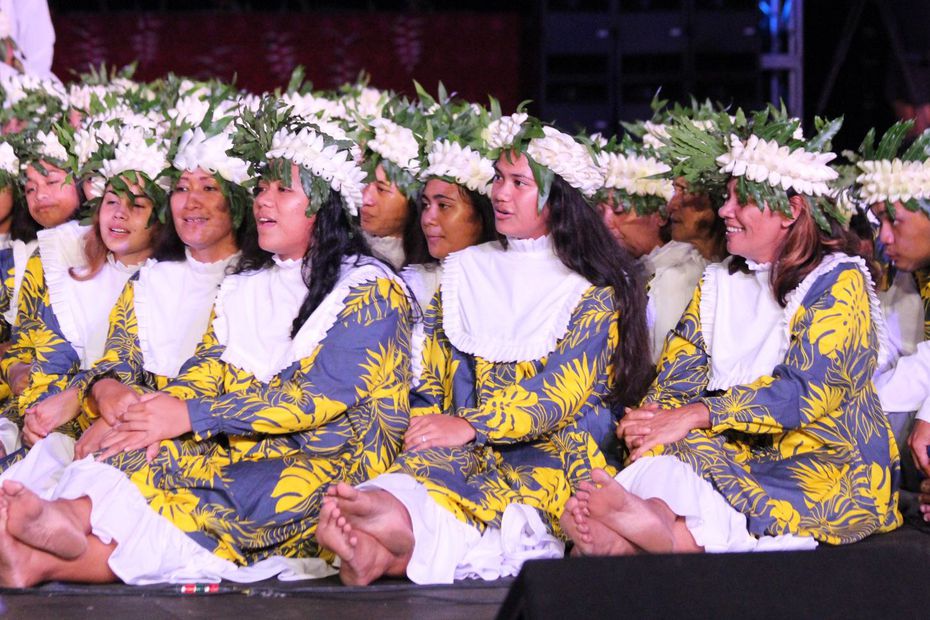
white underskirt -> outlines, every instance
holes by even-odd
[[[157,583],[218,582],[224,579],[240,583],[249,583],[277,576],[281,581],[324,577],[335,573],[322,559],[272,557],[247,567],[240,567],[204,549],[168,520],[150,508],[137,487],[119,470],[109,465],[96,462],[89,456],[79,461],[73,461],[74,440],[55,432],[36,444],[22,460],[0,475],[0,481],[10,479],[19,481],[46,500],[71,499],[87,496],[92,501],[91,526],[93,535],[105,543],[115,541],[117,545],[108,561],[111,570],[124,582],[131,585],[145,585]]]
[[[710,553],[737,552],[812,550],[818,545],[813,537],[789,535],[755,537],[748,530],[746,517],[731,506],[721,494],[707,481],[696,473],[689,465],[668,454],[641,458],[620,472],[615,478],[627,491],[643,499],[659,498],[677,515],[685,518],[686,525],[697,544]]]
[[[7,455],[11,454],[16,451],[22,446],[21,441],[21,432],[18,426],[13,422],[6,418],[0,418],[0,440]]]
[[[359,489],[375,487],[389,492],[405,506],[410,516],[415,540],[412,556],[407,568],[407,577],[416,584],[432,584],[451,583],[455,580],[477,578],[489,580],[516,575],[525,561],[533,559],[563,558],[565,545],[550,533],[536,510],[526,505],[512,504],[505,509],[500,528],[487,527],[483,535],[476,528],[461,521],[431,498],[424,486],[406,474],[392,473],[379,476],[358,486]]]

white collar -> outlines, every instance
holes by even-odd
[[[655,248],[641,259],[648,276],[652,275],[669,268],[674,268],[687,261],[705,263],[704,259],[693,245],[689,243],[674,241],[670,241]]]
[[[710,361],[707,389],[713,391],[751,383],[761,377],[770,375],[776,366],[783,362],[790,340],[791,322],[809,290],[818,279],[842,265],[854,264],[865,277],[870,302],[872,321],[878,337],[878,369],[886,365],[890,353],[885,323],[868,268],[862,259],[841,253],[829,254],[786,298],[786,308],[781,308],[775,299],[770,284],[771,265],[747,262],[751,273],[728,273],[729,260],[709,265],[703,276],[700,306],[702,334]]]
[[[238,257],[238,253],[211,263],[198,262],[186,249],[186,260],[160,262],[150,259],[141,269],[134,287],[134,308],[144,369],[157,375],[172,378],[177,376],[184,362],[192,356],[207,329],[214,301],[229,264]]]
[[[83,250],[84,235],[89,228],[70,221],[54,229],[39,232],[39,248],[50,304],[64,337],[79,356],[81,369],[88,369],[104,354],[110,312],[129,278],[139,269],[141,265],[126,266],[108,254],[106,262],[92,279],[80,281],[74,279],[69,272],[73,268],[80,269],[85,265]]]
[[[0,236],[0,250],[5,249],[12,247],[12,242],[11,233],[2,233]]]
[[[281,260],[275,257],[275,265],[266,269],[228,276],[224,279],[216,299],[213,326],[218,342],[225,347],[221,359],[253,375],[264,384],[300,360],[310,356],[337,320],[351,288],[378,278],[389,278],[400,281],[376,260],[355,266],[356,256],[344,261],[340,277],[332,291],[310,316],[292,340],[290,335],[293,321],[296,317],[308,291],[301,272],[301,260]]]
[[[386,261],[396,269],[400,269],[405,261],[405,256],[402,237],[387,236],[383,237],[373,235],[363,232],[364,237],[368,243],[373,253],[376,257]]]
[[[507,250],[497,241],[471,247],[451,254],[445,259],[440,291],[443,307],[443,328],[451,343],[462,352],[478,356],[492,362],[513,362],[538,360],[550,354],[567,331],[572,313],[591,284],[583,277],[565,266],[556,255],[550,237],[544,236],[535,240],[509,239]]]
[[[14,283],[10,301],[10,306],[3,315],[9,325],[15,325],[17,320],[19,295],[26,268],[26,264],[35,251],[38,246],[38,239],[27,242],[19,240],[12,241],[12,248],[14,268]]]
[[[418,318],[412,327],[410,353],[412,382],[411,387],[416,387],[419,383],[423,368],[422,357],[425,341],[424,315],[439,287],[443,271],[442,263],[408,265],[403,269],[400,275],[410,289],[419,308]]]

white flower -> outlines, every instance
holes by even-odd
[[[311,121],[318,119],[343,118],[345,115],[345,107],[339,102],[330,100],[323,97],[319,97],[315,96],[311,93],[300,95],[296,93],[288,93],[281,98],[285,105],[293,108],[292,113],[305,119]]]
[[[57,135],[53,132],[38,131],[36,135],[38,143],[38,152],[43,157],[47,157],[54,160],[61,161],[66,161],[68,158],[68,152],[58,139]]]
[[[517,113],[509,116],[504,116],[497,120],[491,122],[488,126],[482,133],[482,137],[485,141],[489,149],[502,149],[513,145],[514,140],[519,132],[523,123],[528,119],[528,114],[524,113]]]
[[[590,135],[590,139],[595,146],[599,149],[602,149],[606,147],[609,141],[599,132]]]
[[[798,148],[792,151],[786,146],[781,146],[776,142],[759,139],[757,135],[751,135],[745,143],[732,133],[728,140],[729,151],[716,159],[722,171],[735,177],[744,176],[753,181],[763,183],[786,190],[792,189],[801,194],[812,196],[822,196],[829,195],[831,191],[827,183],[837,178],[838,173],[827,164],[837,156],[833,153],[814,153]]]
[[[93,199],[102,197],[105,191],[106,181],[100,174],[92,174],[87,178],[87,182],[84,186],[87,199]]]
[[[0,171],[7,173],[14,176],[18,175],[20,163],[12,147],[9,143],[4,142],[0,144]]]
[[[193,129],[188,129],[181,137],[176,155],[172,163],[175,168],[181,171],[192,171],[200,168],[212,173],[218,174],[227,181],[237,184],[241,184],[249,178],[248,163],[241,159],[230,156],[226,152],[233,147],[230,132],[222,132],[216,135],[208,137],[200,127]]]
[[[350,151],[340,148],[335,144],[328,144],[324,136],[306,126],[300,132],[295,134],[284,129],[279,130],[272,138],[272,148],[266,154],[267,159],[284,159],[295,163],[328,182],[333,190],[340,192],[348,210],[353,216],[357,214],[362,201],[362,189],[366,175],[355,162]]]
[[[175,120],[179,124],[186,122],[192,126],[196,126],[201,124],[210,106],[210,102],[199,98],[198,96],[187,96],[179,98],[174,108],[168,111],[168,117]]]
[[[419,144],[411,130],[385,118],[379,118],[372,121],[371,125],[374,129],[374,138],[367,143],[367,147],[388,161],[404,169],[416,177],[420,167],[419,156]]]
[[[857,162],[857,167],[863,172],[855,179],[860,186],[860,193],[866,204],[871,205],[880,202],[904,202],[914,199],[930,199],[930,160],[922,161],[903,161],[895,158],[894,160],[874,160]]]
[[[664,140],[669,137],[666,125],[645,121],[644,126],[645,132],[642,139],[644,145],[654,149],[658,149],[664,146]]]
[[[532,139],[529,143],[526,154],[536,162],[562,177],[568,184],[582,192],[582,194],[590,198],[603,187],[604,177],[600,169],[595,163],[588,149],[570,136],[551,127],[543,126],[544,137]]]
[[[108,180],[129,171],[142,173],[165,189],[168,189],[167,180],[159,177],[168,166],[167,157],[168,146],[164,141],[156,138],[149,132],[137,127],[127,127],[120,136],[119,142],[116,146],[114,158],[104,162],[99,173]]]
[[[387,100],[387,96],[379,90],[371,87],[364,87],[356,99],[347,102],[347,107],[353,108],[356,113],[364,119],[372,119],[381,117],[383,108]]]
[[[68,98],[69,107],[84,111],[89,109],[91,100],[93,95],[97,96],[102,103],[107,94],[107,90],[105,87],[98,85],[72,84],[69,89]]]
[[[437,140],[433,144],[428,155],[428,166],[420,178],[425,181],[432,177],[446,177],[454,179],[455,183],[488,196],[491,181],[494,175],[493,163],[468,146],[463,147],[457,143],[446,140]]]
[[[671,168],[664,163],[654,158],[635,155],[626,155],[614,153],[602,153],[597,156],[597,162],[605,178],[604,187],[622,190],[631,195],[646,196],[660,196],[667,201],[671,199],[674,193],[673,182],[669,179],[652,179],[647,177],[668,172]]]
[[[9,109],[33,92],[43,92],[60,100],[64,104],[67,100],[67,93],[61,83],[56,80],[44,79],[31,74],[9,73],[0,77],[0,83],[6,95],[2,106]]]
[[[0,39],[4,39],[9,38],[12,34],[12,29],[10,20],[8,16],[5,12],[0,11]]]

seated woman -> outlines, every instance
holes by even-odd
[[[704,260],[709,263],[722,261],[727,256],[725,231],[725,224],[718,214],[712,195],[704,188],[690,184],[684,179],[680,177],[674,180],[674,194],[667,206],[672,240],[693,245],[700,253]]]
[[[491,193],[498,233],[506,236],[506,244],[492,241],[446,256],[439,293],[426,312],[422,381],[411,397],[412,417],[401,454],[388,473],[356,488],[349,480],[330,487],[317,530],[320,544],[341,557],[340,576],[348,584],[367,584],[383,575],[405,575],[417,583],[434,583],[472,576],[491,578],[515,573],[527,557],[561,557],[564,547],[551,533],[576,481],[606,462],[598,447],[614,427],[610,404],[635,402],[650,378],[644,317],[645,293],[632,260],[616,246],[587,200],[603,183],[587,149],[569,137],[522,114],[497,120],[489,126],[490,146],[499,150]]]
[[[727,199],[719,214],[727,224],[727,250],[736,257],[727,264],[711,265],[664,351],[655,381],[640,408],[627,413],[618,426],[618,436],[630,447],[632,464],[614,478],[597,470],[566,507],[563,523],[581,554],[604,554],[743,551],[847,543],[897,527],[902,521],[897,509],[898,453],[871,381],[883,336],[882,317],[865,261],[847,253],[857,242],[842,228],[850,217],[827,199],[836,172],[825,165],[834,155],[806,151],[804,142],[791,138],[796,123],[752,127],[769,140],[746,134],[750,128],[738,126],[706,138],[717,141],[720,170],[690,170],[692,174],[729,175]]]
[[[73,385],[103,352],[110,312],[126,282],[151,254],[160,227],[157,214],[164,204],[165,192],[155,181],[166,166],[166,147],[155,142],[150,147],[137,132],[127,130],[116,149],[115,158],[104,162],[101,171],[106,183],[106,190],[94,212],[91,227],[72,226],[68,235],[60,228],[39,234],[38,254],[29,260],[24,278],[21,309],[17,324],[17,336],[8,354],[18,363],[6,367],[11,376],[25,368],[28,372],[24,387],[12,406],[10,412],[23,418],[23,441],[30,446],[52,430],[73,420],[77,413],[77,390]],[[82,428],[75,422],[62,431],[77,436]],[[144,161],[146,170],[135,170]]]
[[[420,188],[419,175],[421,147],[412,130],[386,118],[379,118],[371,121],[370,136],[364,144],[364,168],[368,174],[367,184],[364,189],[360,217],[362,231],[375,256],[385,261],[398,271],[407,261],[406,254],[411,248],[412,238],[418,236],[419,224],[415,218],[416,202]]]
[[[83,433],[76,447],[76,457],[80,458],[97,450],[101,439],[142,393],[163,389],[179,372],[184,362],[194,355],[196,346],[206,331],[220,283],[239,258],[253,261],[259,251],[253,217],[246,213],[252,198],[242,183],[248,179],[248,163],[225,153],[232,145],[229,133],[202,127],[185,131],[172,164],[177,175],[169,200],[169,213],[153,256],[125,286],[110,316],[110,324],[104,354],[75,386],[91,427]],[[46,435],[58,425],[53,421],[43,429]]]
[[[47,580],[149,582],[176,579],[265,578],[281,567],[240,572],[234,567],[274,556],[305,558],[318,554],[314,538],[323,490],[333,478],[357,484],[386,470],[398,452],[408,420],[409,377],[408,348],[410,307],[404,288],[388,268],[370,257],[351,220],[361,202],[362,173],[342,145],[265,107],[235,138],[236,155],[267,154],[253,208],[260,246],[268,253],[259,264],[241,264],[239,274],[227,276],[216,299],[214,319],[196,354],[166,388],[133,404],[103,443],[102,459],[118,453],[108,464],[88,458],[68,464],[53,486],[47,475],[36,481],[31,474],[61,456],[63,436],[51,435],[8,472],[0,508],[0,582],[22,587]],[[43,487],[51,501],[40,501],[36,495]],[[142,449],[169,438],[147,454]]]
[[[653,364],[658,362],[667,334],[673,329],[688,303],[707,262],[692,244],[670,240],[667,205],[673,194],[672,181],[648,178],[668,171],[670,167],[654,158],[630,152],[613,152],[606,150],[597,154],[597,160],[605,176],[605,186],[599,193],[597,200],[606,226],[619,244],[643,265],[647,291],[647,323],[649,331]]]

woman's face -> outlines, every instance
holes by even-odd
[[[615,200],[611,199],[599,205],[605,226],[618,243],[628,251],[633,257],[638,258],[647,254],[657,247],[663,245],[660,230],[665,221],[659,214],[639,215],[631,208],[625,208],[621,204],[617,210]]]
[[[375,171],[376,180],[365,186],[363,193],[363,200],[360,218],[361,229],[372,235],[382,237],[402,237],[408,219],[410,215],[407,197],[403,194],[395,184],[389,181],[383,167],[379,165]]]
[[[44,175],[33,165],[27,166],[24,192],[29,213],[42,228],[51,228],[69,220],[80,206],[77,188],[74,182],[66,182],[67,174],[64,170],[41,160],[40,163],[48,174]]]
[[[300,181],[298,165],[291,164],[291,183],[289,187],[280,181],[261,180],[258,185],[258,191],[253,204],[253,213],[256,220],[259,246],[266,251],[276,254],[282,259],[289,260],[301,259],[309,249],[315,216],[307,217],[306,212],[309,205],[309,199],[304,192]]]
[[[458,185],[438,179],[431,179],[425,186],[422,198],[423,208],[420,219],[421,227],[426,238],[430,255],[435,258],[441,260],[451,253],[478,243],[482,230],[481,221],[471,201]]]
[[[787,234],[791,221],[783,215],[768,208],[761,209],[751,200],[745,205],[739,204],[736,188],[737,179],[731,179],[727,185],[728,197],[718,214],[725,221],[726,229],[727,250],[732,254],[738,255],[758,263],[769,263],[773,261],[778,250]]]
[[[674,184],[675,192],[667,206],[669,215],[670,231],[673,240],[688,243],[693,243],[707,237],[713,225],[714,218],[716,217],[709,198],[706,194],[696,194],[689,192],[687,183],[682,179],[676,179]]]
[[[536,239],[548,233],[548,222],[549,208],[547,204],[540,213],[537,206],[539,192],[527,159],[525,155],[512,155],[508,159],[508,153],[503,153],[495,164],[495,171],[491,192],[491,200],[495,215],[496,229],[500,234],[517,239]]]
[[[132,265],[143,261],[151,254],[155,230],[150,224],[154,205],[148,197],[144,196],[142,188],[123,179],[133,194],[133,197],[117,194],[109,184],[102,198],[99,214],[100,235],[106,247],[123,264]]]
[[[923,211],[915,212],[906,209],[901,202],[895,202],[894,219],[889,216],[885,203],[879,203],[870,207],[881,223],[879,238],[884,245],[886,254],[899,270],[913,271],[930,266],[930,218]]]
[[[236,246],[233,224],[228,202],[213,174],[198,167],[195,171],[183,171],[170,198],[170,205],[173,223],[180,239],[188,247],[195,258],[201,261],[200,255],[204,256],[204,262],[215,262],[235,252]]]

